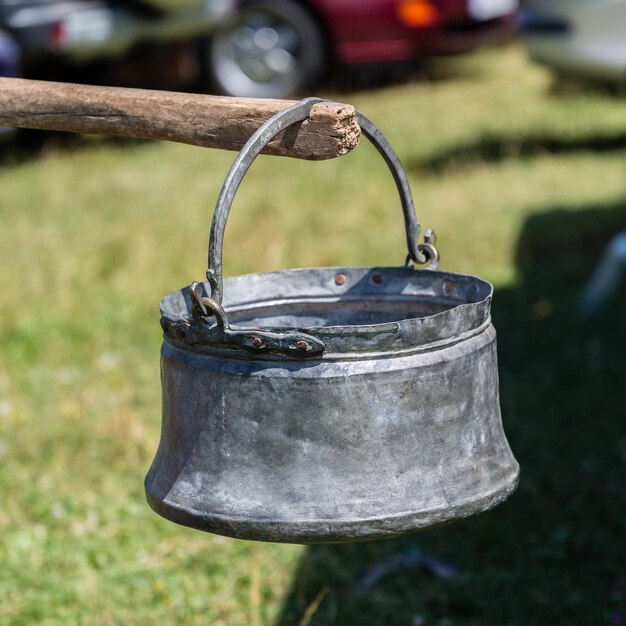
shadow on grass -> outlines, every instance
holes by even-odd
[[[151,141],[124,137],[109,137],[60,132],[51,132],[27,129],[19,129],[15,135],[5,139],[0,145],[0,168],[15,167],[28,162],[36,160],[49,153],[64,154],[77,152],[87,149],[92,149],[96,146],[114,147],[126,150],[131,147],[137,148],[143,146],[148,145]]]
[[[325,81],[322,87],[330,89],[334,93],[344,96],[360,92],[365,92],[388,88],[409,83],[437,84],[458,81],[478,80],[483,76],[484,67],[477,63],[469,63],[461,56],[427,58],[401,63],[368,64],[361,66],[337,67]]]
[[[362,66],[338,67],[328,78],[326,86],[330,88],[334,93],[347,94],[363,91],[371,91],[411,83],[437,84],[462,80],[475,80],[482,76],[480,65],[470,66],[458,57],[441,57],[401,63],[372,64]]]
[[[606,152],[626,150],[626,132],[604,136],[594,136],[565,138],[560,134],[552,136],[543,134],[522,136],[485,135],[474,142],[455,147],[423,159],[415,160],[407,165],[410,169],[421,174],[432,174],[439,175],[448,171],[477,163],[491,163],[510,159],[531,158],[548,154],[563,154],[579,152]]]
[[[626,97],[626,81],[606,80],[597,78],[583,77],[574,74],[560,73],[553,69],[553,79],[550,88],[550,95],[554,97],[561,97],[567,99],[573,97],[592,95],[613,99]]]
[[[626,577],[623,566],[626,561],[626,441],[623,428],[626,397],[626,287],[624,283],[600,317],[584,320],[577,315],[578,300],[583,286],[609,239],[626,225],[626,202],[574,211],[557,206],[527,220],[516,248],[520,282],[510,288],[496,290],[492,314],[498,332],[502,415],[509,440],[522,469],[521,486],[506,504],[481,516],[405,538],[365,544],[310,546],[304,553],[277,626],[438,625],[514,626],[570,624],[626,624]],[[407,555],[416,550],[453,565],[459,573],[453,578],[437,578],[425,570],[411,566],[410,558],[368,588],[361,583],[375,564],[392,555]]]

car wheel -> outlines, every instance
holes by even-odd
[[[322,35],[315,20],[307,11],[291,0],[253,0],[242,5],[235,17],[218,29],[204,47],[202,60],[211,76],[216,87],[227,95],[244,97],[283,98],[305,89],[310,89],[321,76],[325,63],[324,44]]]

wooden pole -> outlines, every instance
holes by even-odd
[[[293,101],[237,98],[147,90],[92,86],[0,77],[0,125],[37,129],[165,140],[206,147],[238,151],[259,126],[277,112],[291,105]],[[323,102],[314,106],[309,120],[284,132],[269,144],[263,153],[311,160],[324,160],[344,155],[358,144],[360,131],[353,106],[334,102]]]

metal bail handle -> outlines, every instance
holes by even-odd
[[[306,98],[300,102],[278,113],[267,121],[255,132],[244,146],[231,167],[220,192],[212,221],[209,246],[207,278],[212,290],[211,297],[217,304],[221,304],[223,296],[223,275],[222,258],[225,229],[230,210],[236,193],[245,175],[255,159],[275,136],[290,126],[308,119],[314,105],[325,100],[318,98]],[[372,143],[384,159],[390,169],[397,186],[403,210],[408,250],[407,262],[422,264],[431,262],[434,270],[438,261],[438,254],[434,244],[434,235],[428,233],[424,244],[418,244],[420,229],[407,176],[397,155],[381,132],[369,119],[357,112],[356,117],[362,132]]]

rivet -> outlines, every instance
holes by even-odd
[[[252,340],[252,343],[253,347],[258,348],[259,348],[263,347],[264,343],[262,339],[258,337],[254,337]]]
[[[305,341],[301,340],[296,343],[296,345],[297,349],[301,351],[307,351],[309,348],[309,344]]]
[[[379,274],[374,274],[372,277],[372,279],[373,283],[377,284],[381,284],[383,280],[382,276]]]
[[[454,286],[453,282],[449,280],[445,280],[443,284],[443,286],[444,292],[448,294],[452,292],[454,288]]]
[[[345,284],[346,280],[346,275],[342,273],[340,273],[335,276],[335,284],[339,286]]]

